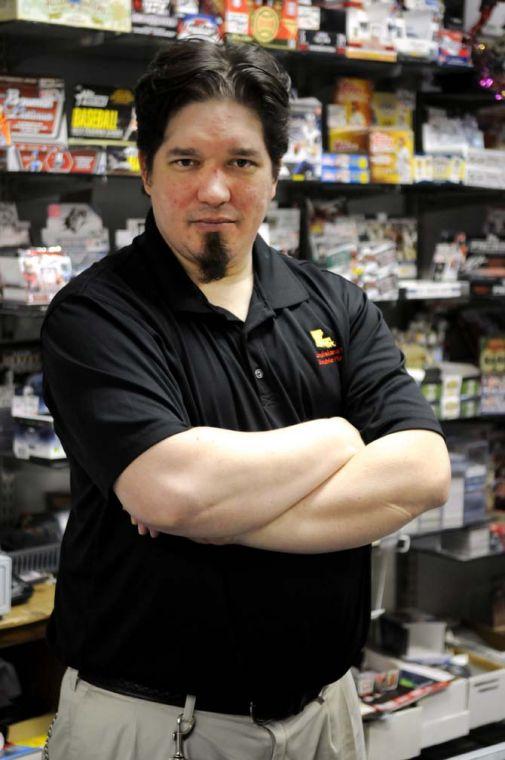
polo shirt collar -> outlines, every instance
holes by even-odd
[[[145,231],[140,240],[143,251],[153,270],[164,298],[173,310],[205,313],[214,312],[225,313],[222,309],[211,304],[203,293],[190,278],[159,232],[151,209],[147,214]],[[306,289],[292,272],[282,255],[270,248],[261,237],[257,235],[253,249],[253,266],[255,277],[255,287],[259,292],[267,307],[273,310],[295,305],[308,299],[309,295]]]

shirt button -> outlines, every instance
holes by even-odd
[[[259,368],[256,368],[254,372],[256,379],[260,380],[262,379],[264,375],[263,371]]]

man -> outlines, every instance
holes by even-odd
[[[370,542],[394,531],[424,510],[445,502],[449,477],[447,452],[436,421],[408,374],[379,312],[355,286],[308,263],[281,257],[256,235],[275,190],[281,158],[287,147],[289,80],[268,53],[250,46],[225,48],[196,40],[168,44],[136,87],[138,139],[144,188],[152,202],[144,236],[74,279],[51,303],[42,332],[47,403],[71,465],[73,506],[64,541],[49,641],[68,666],[48,750],[51,760],[163,760],[184,754],[191,760],[266,760],[270,758],[361,760],[365,757],[357,697],[349,670],[363,646],[369,621]]]

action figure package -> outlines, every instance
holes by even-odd
[[[412,130],[400,130],[389,128],[371,128],[369,138],[370,161],[372,182],[390,184],[412,184],[413,174],[412,167],[414,138]]]
[[[223,28],[225,39],[238,43],[254,41],[264,46],[282,49],[296,49],[298,32],[298,0],[276,0],[267,3],[260,0],[224,0],[224,19]]]
[[[0,256],[0,283],[3,301],[32,305],[36,304],[43,305],[48,304],[56,293],[70,280],[72,272],[71,260],[67,255],[63,254],[60,247],[36,247],[27,249],[20,248],[15,254]]]
[[[394,4],[386,2],[379,2],[365,7],[351,7],[347,8],[346,29],[347,43],[346,56],[350,58],[394,62],[398,59],[395,45],[396,25]]]
[[[322,104],[313,97],[291,101],[290,108],[289,141],[288,150],[283,158],[280,173],[280,179],[305,180],[319,179],[321,174],[322,140],[321,126]]]
[[[131,0],[0,0],[0,21],[22,20],[27,21],[49,23],[66,26],[106,30],[116,32],[131,32]]]
[[[301,213],[299,208],[276,208],[273,204],[269,209],[266,216],[269,232],[269,244],[283,254],[297,257],[299,253],[300,235],[300,223]]]
[[[9,171],[38,172],[64,174],[103,174],[105,170],[105,154],[103,149],[96,146],[70,146],[72,147],[40,144],[18,144],[8,149],[7,167]]]
[[[120,141],[126,143],[135,141],[137,128],[134,106],[134,94],[130,89],[101,86],[90,86],[79,84],[74,87],[73,100],[70,121],[70,138],[74,142],[85,140],[92,140],[103,143]]]
[[[76,276],[109,253],[110,247],[108,230],[104,228],[102,220],[98,214],[87,204],[75,203],[77,204],[50,204],[48,208],[48,215],[46,227],[41,230],[42,241],[47,245],[59,245],[71,259],[73,276]]]
[[[0,202],[0,248],[30,246],[30,221],[19,221],[16,205],[13,203]]]
[[[60,143],[65,144],[67,139],[66,121],[64,117],[64,82],[60,79],[23,77],[0,75],[0,107],[2,118],[7,124],[2,131],[2,145],[15,143],[40,142],[55,144]]]
[[[132,7],[132,32],[136,34],[140,34],[168,39],[173,39],[176,37],[178,20],[174,13],[172,15],[172,3],[168,0],[133,0]]]

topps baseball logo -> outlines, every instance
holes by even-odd
[[[319,365],[323,366],[328,364],[332,364],[342,360],[342,350],[335,342],[331,336],[325,336],[322,329],[317,329],[309,331],[317,349],[322,349],[315,352]]]

